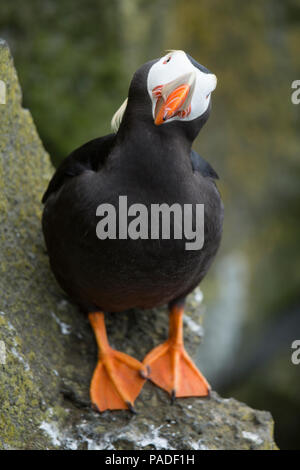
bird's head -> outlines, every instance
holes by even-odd
[[[141,119],[156,127],[170,126],[176,129],[177,127],[194,128],[195,133],[191,131],[191,135],[197,134],[208,117],[211,99],[211,94],[217,83],[217,77],[182,50],[168,52],[165,56],[145,64],[136,71],[131,83],[128,97],[112,119],[113,131],[117,131],[123,118],[125,111],[130,108],[129,118]]]

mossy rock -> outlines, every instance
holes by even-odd
[[[0,104],[1,137],[0,142],[0,212],[1,216],[0,235],[1,250],[0,255],[0,340],[6,344],[6,364],[0,364],[0,448],[5,449],[252,449],[276,449],[273,439],[273,422],[269,413],[252,409],[232,399],[221,399],[213,392],[211,399],[181,399],[172,406],[166,394],[147,382],[136,404],[138,416],[125,411],[98,414],[91,409],[88,395],[89,383],[96,360],[96,346],[86,317],[79,313],[58,287],[51,273],[41,231],[41,196],[53,171],[50,160],[41,143],[29,111],[22,108],[20,87],[7,44],[0,40],[0,79],[6,84],[6,104]],[[114,346],[141,359],[154,346],[165,338],[167,331],[167,315],[164,309],[141,313],[135,311],[109,316],[107,320],[110,339]],[[197,296],[191,296],[186,319],[186,340],[188,349],[199,344],[202,330],[196,328],[200,317]]]

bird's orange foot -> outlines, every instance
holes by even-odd
[[[99,359],[91,381],[90,390],[91,401],[95,408],[101,412],[108,409],[112,410],[117,409],[129,409],[134,412],[133,404],[139,394],[146,380],[147,370],[145,366],[137,360],[128,355],[112,349],[110,349]]]
[[[182,336],[182,321],[183,309],[175,308],[171,309],[170,318],[170,330],[169,339],[164,343],[153,349],[145,358],[143,362],[145,365],[150,367],[150,372],[149,379],[157,385],[168,392],[174,400],[177,397],[208,396],[210,392],[210,386],[187,353],[184,348]]]
[[[165,390],[171,395],[172,399],[179,397],[204,396],[209,395],[210,387],[205,378],[198,369],[185,350],[183,345],[179,345],[172,343],[169,339],[166,342],[153,349],[144,359],[144,364],[150,366],[150,372],[149,379],[161,388]]]
[[[94,372],[90,387],[90,395],[93,406],[100,412],[107,410],[128,409],[134,413],[133,405],[143,386],[148,375],[148,371],[147,367],[137,360],[126,354],[115,350],[110,347],[107,340],[104,322],[104,314],[96,312],[89,315],[90,322],[94,330],[99,348],[99,357],[97,365]]]

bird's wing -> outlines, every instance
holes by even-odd
[[[191,159],[193,171],[197,171],[201,173],[203,177],[209,177],[215,179],[219,179],[218,175],[208,162],[201,157],[198,153],[193,150],[191,152]]]
[[[56,171],[49,183],[48,187],[42,198],[42,202],[45,203],[50,195],[60,189],[66,180],[66,179],[80,175],[84,170],[92,170],[97,171],[103,164],[113,145],[115,138],[115,134],[109,134],[109,135],[91,140],[82,146],[75,150],[67,157],[65,159]]]

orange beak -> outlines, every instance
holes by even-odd
[[[162,123],[176,115],[182,108],[188,96],[190,89],[190,84],[183,84],[174,89],[168,96],[167,98],[163,103],[163,98],[159,98],[158,100],[155,114],[156,116],[154,121],[156,125],[161,125]]]

